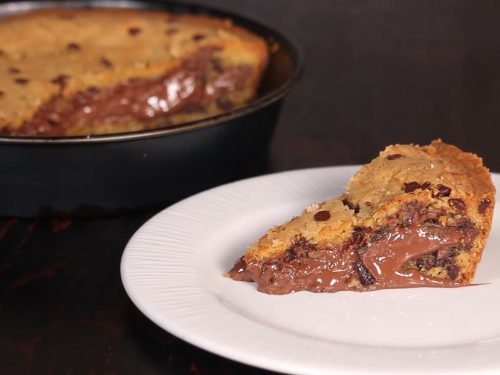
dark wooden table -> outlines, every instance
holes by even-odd
[[[315,166],[362,163],[371,159],[385,145],[391,143],[425,143],[439,137],[464,149],[479,153],[493,171],[500,171],[500,149],[498,141],[500,118],[500,4],[497,0],[429,1],[423,0],[329,1],[280,0],[264,1],[197,0],[234,10],[276,26],[294,38],[302,45],[306,60],[306,68],[303,80],[286,102],[271,148],[270,170],[275,171]],[[268,374],[266,370],[260,370],[216,356],[188,344],[157,327],[141,314],[128,299],[121,284],[119,270],[120,257],[128,239],[155,211],[116,217],[79,220],[35,220],[8,218],[0,219],[0,374]]]

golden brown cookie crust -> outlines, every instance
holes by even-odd
[[[199,15],[177,15],[163,12],[129,9],[50,9],[34,11],[0,19],[0,89],[2,93],[0,99],[0,127],[18,128],[33,117],[41,105],[59,94],[68,98],[91,87],[108,88],[132,78],[153,80],[179,67],[185,59],[203,48],[218,47],[214,55],[225,66],[252,66],[253,72],[247,83],[250,88],[243,99],[254,95],[268,58],[267,46],[264,40],[225,19],[217,19]],[[60,85],[60,77],[65,77],[64,85]]]
[[[260,272],[267,272],[267,282],[272,283],[271,269],[282,269],[279,261],[285,259],[288,274],[293,274],[292,267],[309,267],[310,263],[291,260],[290,253],[296,253],[295,247],[309,247],[303,252],[328,251],[334,249],[338,252],[352,251],[357,233],[365,238],[368,247],[378,243],[372,238],[386,236],[391,229],[396,233],[407,235],[404,215],[414,215],[407,220],[414,220],[413,226],[419,230],[428,225],[441,234],[446,233],[455,239],[454,245],[422,260],[405,262],[405,267],[420,267],[420,271],[431,279],[453,278],[455,284],[471,283],[490,231],[495,203],[495,188],[488,170],[483,166],[482,159],[474,154],[464,152],[454,146],[435,140],[428,146],[406,145],[392,145],[387,147],[371,162],[363,166],[351,179],[343,195],[309,207],[300,216],[272,229],[248,248],[242,259],[245,264],[253,264],[253,277]],[[361,288],[361,280],[353,270],[353,276],[346,281],[346,288]],[[297,290],[323,291],[324,286],[310,286],[303,284]],[[287,289],[275,289],[259,284],[260,289],[272,293]],[[363,251],[362,245],[357,244],[356,251]],[[458,238],[460,232],[464,233],[462,237]],[[436,256],[444,258],[436,260]]]

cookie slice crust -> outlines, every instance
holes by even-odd
[[[343,290],[355,290],[359,291],[392,288],[426,286],[457,286],[471,284],[491,227],[495,198],[495,189],[489,173],[478,156],[464,152],[453,146],[437,140],[426,146],[406,145],[390,145],[371,162],[360,169],[351,179],[345,193],[338,197],[310,206],[298,217],[271,229],[247,249],[227,275],[236,280],[255,281],[259,291],[272,294],[283,294],[304,290],[315,292],[335,292]]]

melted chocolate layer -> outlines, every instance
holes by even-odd
[[[112,88],[103,89],[91,88],[76,94],[68,99],[59,95],[42,105],[31,121],[27,122],[9,134],[24,136],[64,136],[69,128],[82,124],[93,133],[98,132],[99,124],[121,124],[140,121],[147,129],[154,119],[178,113],[202,112],[206,106],[229,91],[241,88],[251,73],[250,66],[240,66],[215,70],[211,68],[212,53],[216,48],[204,48],[187,60],[178,68],[155,80],[131,79],[123,82]]]
[[[365,267],[376,280],[375,289],[386,288],[396,288],[418,286],[446,286],[461,285],[450,278],[444,279],[427,276],[414,269],[403,267],[410,261],[434,252],[442,259],[455,255],[450,249],[465,249],[470,248],[473,231],[469,229],[463,229],[455,227],[446,227],[430,224],[413,224],[409,226],[394,228],[385,232],[383,236],[376,241],[366,243],[366,251],[360,256]]]
[[[350,288],[348,284],[353,275],[357,275],[356,268],[357,253],[354,249],[330,248],[320,249],[311,244],[307,243],[305,239],[301,239],[289,249],[306,246],[311,249],[298,258],[286,258],[263,262],[247,262],[242,258],[229,272],[229,276],[235,280],[255,281],[259,291],[271,294],[285,294],[301,290],[307,290],[315,292],[334,292]]]
[[[303,239],[298,239],[286,252],[282,258],[263,261],[246,261],[242,257],[229,272],[230,277],[236,280],[257,282],[259,291],[271,294],[283,294],[303,290],[318,292],[334,292],[342,290],[371,290],[387,288],[401,288],[421,286],[456,286],[463,285],[456,280],[458,271],[453,258],[459,250],[469,250],[477,233],[472,223],[466,221],[456,226],[442,226],[433,222],[434,214],[424,215],[422,211],[412,208],[414,212],[409,219],[406,214],[401,216],[405,225],[393,225],[375,230],[368,228],[355,228],[351,241],[343,246],[327,248],[321,248]],[[434,266],[446,266],[447,278],[432,277],[421,272]],[[416,261],[413,268],[408,266],[410,261]]]

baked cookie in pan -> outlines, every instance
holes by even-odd
[[[254,98],[269,57],[266,41],[251,32],[233,24],[230,19],[219,19],[202,15],[174,14],[158,11],[104,8],[84,9],[61,8],[31,11],[0,19],[0,134],[19,136],[68,136],[125,132],[177,124],[219,114],[241,106]]]

